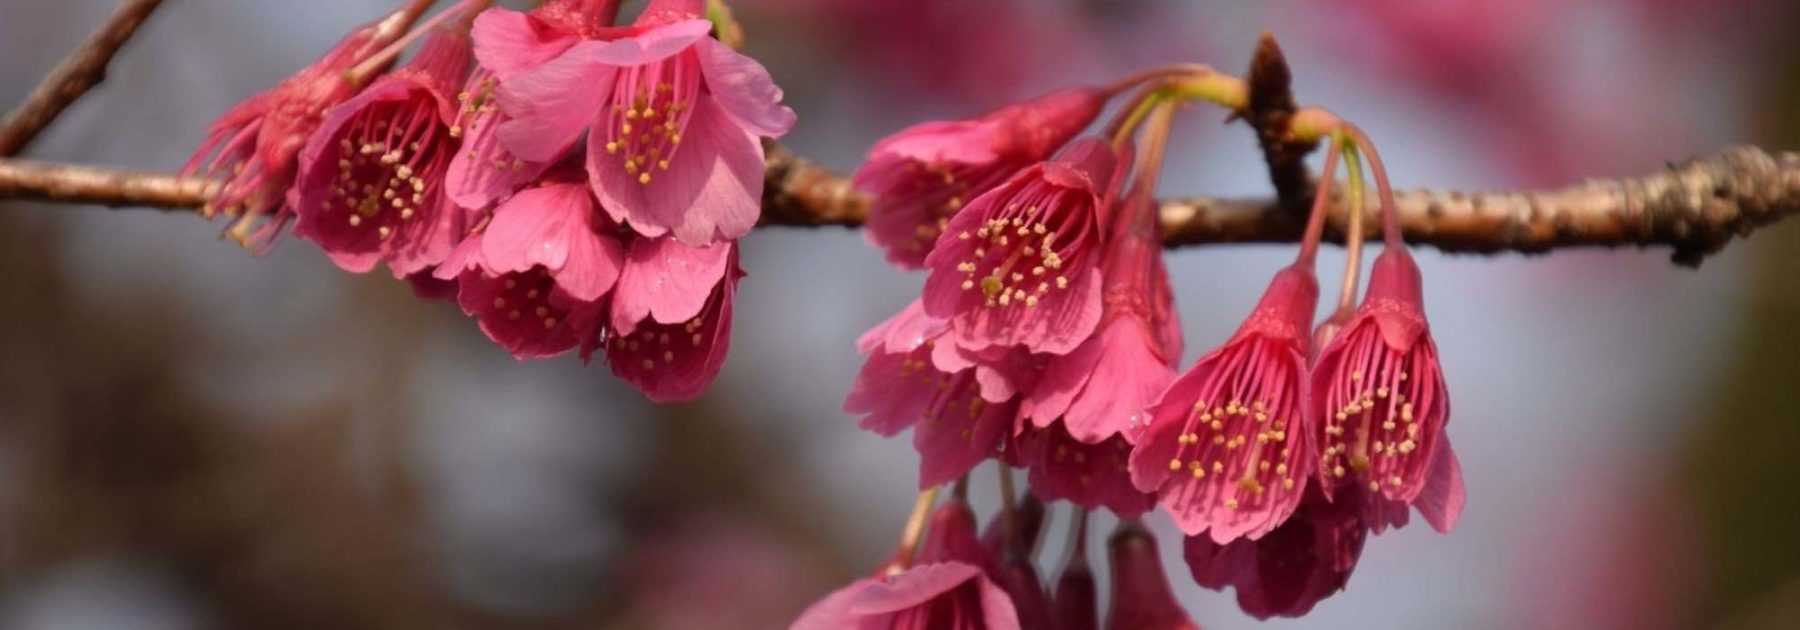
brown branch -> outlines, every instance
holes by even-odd
[[[1299,109],[1291,85],[1292,73],[1280,48],[1271,34],[1265,31],[1259,39],[1247,76],[1248,104],[1244,111],[1238,113],[1255,131],[1281,208],[1295,217],[1303,218],[1310,205],[1314,190],[1303,159],[1318,146],[1316,142],[1295,141],[1290,133],[1290,121]]]
[[[77,165],[52,164],[32,161],[0,159],[0,199],[14,199],[97,205],[113,207],[149,207],[170,210],[197,210],[218,188],[218,183],[206,179],[182,177],[159,173],[123,171]]]
[[[1568,247],[1671,246],[1677,264],[1695,265],[1736,237],[1800,211],[1800,152],[1771,153],[1755,147],[1737,147],[1641,177],[1594,181],[1558,190],[1474,193],[1423,190],[1398,193],[1397,208],[1408,241],[1450,252],[1539,252]],[[0,198],[176,209],[198,209],[217,186],[210,180],[0,159]],[[763,219],[764,226],[859,227],[866,218],[868,200],[845,179],[770,142]],[[1297,241],[1303,229],[1302,218],[1284,211],[1274,199],[1227,199],[1198,197],[1163,201],[1161,212],[1168,247],[1226,243],[1276,243]],[[1340,242],[1346,213],[1339,198],[1332,207],[1328,238]],[[1372,233],[1380,221],[1366,221]]]
[[[0,121],[0,157],[10,157],[18,154],[65,109],[103,79],[109,61],[160,4],[163,0],[127,0],[116,10],[99,31],[62,61],[28,96],[24,101]]]

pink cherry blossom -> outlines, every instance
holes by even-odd
[[[499,105],[498,90],[501,80],[535,69],[585,40],[614,38],[620,34],[610,26],[619,8],[617,0],[551,0],[526,13],[500,8],[489,9],[476,18],[471,31],[480,68],[470,77],[459,97],[460,114],[453,132],[464,138],[464,149],[451,161],[447,184],[450,197],[465,208],[482,208],[501,200],[543,173],[555,160],[526,161],[511,153],[500,141],[498,129],[511,119]]]
[[[513,155],[527,162],[556,162],[587,132],[587,164],[590,181],[606,212],[646,237],[671,233],[693,247],[744,236],[759,219],[764,166],[760,137],[773,138],[784,135],[794,122],[793,112],[780,104],[781,92],[761,65],[707,36],[712,24],[701,18],[698,0],[655,0],[630,31],[614,39],[582,40],[543,64],[510,76],[501,75],[500,104],[511,120],[499,125],[499,140]]]
[[[1107,99],[1103,90],[1073,87],[1002,108],[971,120],[920,123],[882,139],[871,149],[868,159],[855,175],[855,186],[872,196],[865,236],[872,243],[885,249],[890,262],[904,268],[919,268],[951,218],[966,204],[1032,164],[1042,161],[1092,123]]]
[[[1296,265],[1279,271],[1253,313],[1234,336],[1175,381],[1151,410],[1151,425],[1132,454],[1130,468],[1136,487],[1154,493],[1185,534],[1194,535],[1210,530],[1212,538],[1222,544],[1243,536],[1254,539],[1270,531],[1294,512],[1314,463],[1313,449],[1302,414],[1308,396],[1305,360],[1310,321],[1317,297],[1317,282],[1307,267]]]
[[[809,607],[791,628],[795,630],[1019,630],[1022,626],[1009,596],[986,573],[994,562],[975,534],[975,515],[961,498],[951,498],[931,513],[925,539],[920,546],[917,566],[898,566],[884,570],[877,577],[858,581]]]
[[[380,78],[361,93],[331,110],[301,152],[292,205],[298,217],[296,234],[319,244],[339,267],[352,272],[368,272],[376,263],[384,260],[398,278],[430,268],[447,256],[465,230],[463,213],[444,198],[445,168],[460,146],[451,130],[456,108],[451,94],[466,72],[470,61],[469,40],[462,34],[444,31],[432,35],[418,56],[408,65]]]
[[[588,189],[579,182],[551,179],[538,187],[519,192],[497,208],[481,239],[482,268],[489,274],[523,273],[541,268],[560,292],[583,302],[597,302],[611,290],[620,277],[624,261],[624,248],[610,233],[609,225],[600,217]]]
[[[1126,522],[1111,538],[1108,543],[1112,580],[1112,599],[1105,626],[1110,630],[1201,630],[1175,599],[1161,562],[1154,536],[1140,526]]]
[[[1132,445],[1119,435],[1094,444],[1089,444],[1070,436],[1060,423],[1043,429],[1027,429],[1015,442],[1019,457],[1029,470],[1031,491],[1046,500],[1066,500],[1075,505],[1090,509],[1108,509],[1124,518],[1135,518],[1155,506],[1156,497],[1139,490],[1133,485],[1128,466]]]
[[[210,125],[207,136],[186,164],[182,173],[220,179],[225,182],[204,210],[208,216],[221,211],[236,217],[227,232],[241,243],[258,251],[267,250],[294,215],[288,192],[297,174],[299,155],[329,109],[354,97],[361,86],[346,79],[345,72],[372,57],[402,36],[429,3],[411,2],[408,6],[352,31],[324,56],[272,88],[234,106]]]
[[[1125,165],[1102,140],[1084,139],[1073,143],[1052,161],[1033,166],[975,200],[952,219],[925,262],[931,270],[923,292],[924,309],[932,316],[950,321],[956,344],[970,349],[1017,346],[1035,352],[1065,355],[1087,339],[1099,322],[1102,310],[1101,255],[1118,171]]]
[[[1036,360],[1024,352],[1004,348],[978,352],[959,348],[949,341],[947,323],[927,315],[919,302],[915,302],[894,317],[866,333],[858,345],[869,356],[844,404],[844,411],[864,417],[858,426],[887,437],[913,427],[914,445],[922,456],[920,487],[929,487],[951,481],[994,455],[1014,425],[1018,407],[1018,392],[1028,388],[1037,373]]]
[[[1133,442],[1148,423],[1144,411],[1153,405],[1172,380],[1181,349],[1179,323],[1163,261],[1153,201],[1147,193],[1132,195],[1132,201],[1123,207],[1103,267],[1103,316],[1098,330],[1071,353],[1049,358],[1043,378],[1026,400],[1022,412],[1039,428],[1047,427],[1060,417],[1067,434],[1084,443],[1097,444],[1118,436]]]
[[[1373,496],[1371,503],[1389,502],[1417,507],[1433,529],[1447,533],[1455,524],[1465,499],[1460,470],[1444,430],[1449,416],[1449,400],[1438,358],[1423,311],[1421,284],[1418,266],[1403,248],[1387,248],[1376,258],[1364,302],[1330,347],[1322,351],[1312,374],[1315,397],[1307,411],[1320,451],[1319,479],[1331,497],[1347,484],[1365,485]]]
[[[629,260],[612,308],[613,336],[605,342],[607,358],[613,372],[655,402],[690,401],[704,392],[721,371],[731,343],[731,321],[738,282],[743,276],[734,242],[717,243],[697,250],[670,240],[637,238],[633,241]],[[636,313],[640,307],[650,316],[635,320],[621,313]]]

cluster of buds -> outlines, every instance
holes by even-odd
[[[1184,548],[1197,584],[1210,588],[1236,587],[1242,609],[1256,617],[1297,616],[1345,586],[1368,534],[1403,525],[1414,507],[1439,532],[1452,529],[1464,502],[1460,471],[1445,434],[1448,395],[1423,310],[1419,270],[1401,241],[1386,173],[1365,134],[1321,110],[1307,110],[1294,121],[1296,136],[1330,140],[1324,172],[1296,262],[1280,270],[1237,332],[1178,376],[1183,339],[1162,255],[1155,190],[1173,111],[1182,100],[1203,99],[1242,109],[1243,84],[1202,68],[1147,73],[1108,88],[1066,89],[971,120],[920,124],[877,143],[856,181],[873,199],[868,236],[897,266],[928,271],[921,298],[860,340],[868,359],[844,405],[868,430],[890,436],[912,427],[925,490],[963,477],[988,458],[1029,472],[1031,494],[1045,501],[1068,501],[1078,513],[1107,508],[1128,524],[1160,506],[1186,537]],[[1368,160],[1380,193],[1386,240],[1359,308],[1355,306],[1361,238],[1353,238],[1340,309],[1315,328],[1319,289],[1314,269],[1340,152],[1349,170],[1353,231],[1361,230],[1361,161]],[[1169,600],[1150,534],[1134,527],[1123,544],[1115,540],[1115,587],[1153,592],[1131,601]],[[1114,95],[1148,82],[1108,129],[1109,138],[1080,137]],[[1109,614],[1110,628],[1183,628],[1192,622],[1177,608],[1130,622]],[[1009,587],[1017,613],[1014,623],[944,627],[1034,628],[1031,600]],[[1122,561],[1120,549],[1151,548]],[[995,569],[996,584],[1015,572]]]
[[[354,32],[321,60],[222,116],[190,163],[189,171],[226,179],[213,209],[234,217],[230,233],[263,250],[291,220],[298,236],[318,244],[338,267],[360,274],[382,265],[429,296],[453,300],[498,344],[522,360],[579,351],[584,361],[601,350],[616,374],[656,401],[691,400],[717,376],[729,345],[731,312],[741,272],[737,243],[759,220],[765,167],[761,139],[783,136],[795,120],[765,68],[716,40],[701,0],[654,0],[630,25],[616,25],[618,0],[551,0],[528,12],[489,7],[489,0],[464,0],[416,29],[412,25],[431,1],[415,0],[389,17]],[[385,73],[409,41],[426,39],[410,63]]]

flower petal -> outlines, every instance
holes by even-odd
[[[526,13],[497,7],[483,12],[474,20],[471,33],[475,43],[475,55],[482,67],[505,79],[549,61],[580,41],[579,37],[573,33],[559,32]]]
[[[590,63],[578,57],[571,51],[530,71],[522,73],[502,83],[498,94],[501,108],[511,119],[499,125],[497,132],[502,146],[517,157],[528,162],[555,163],[572,148],[604,105],[617,70],[613,67]]]
[[[733,247],[731,243],[718,243],[705,247],[690,247],[668,237],[656,238],[640,238],[632,240],[613,300],[612,325],[618,334],[629,334],[647,317],[658,323],[673,324],[684,322],[698,315],[725,274]]]
[[[713,38],[701,38],[698,42],[696,49],[708,88],[723,110],[739,127],[758,136],[777,138],[787,133],[794,125],[797,116],[791,109],[780,104],[783,94],[764,67],[754,59],[741,54]]]
[[[572,249],[579,247],[604,248],[600,245],[576,244],[577,240],[594,240],[599,238],[590,221],[594,205],[584,185],[566,183],[548,185],[520,192],[496,209],[483,239],[483,253],[489,273],[524,272],[538,264],[552,271],[563,269]]]

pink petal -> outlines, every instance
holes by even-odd
[[[752,58],[738,53],[722,43],[712,38],[700,38],[697,45],[698,58],[706,80],[706,85],[723,110],[738,126],[755,135],[772,138],[777,138],[787,133],[795,123],[796,117],[792,110],[780,104],[783,94],[764,67]]]
[[[576,58],[588,64],[602,64],[612,66],[639,66],[662,60],[688,49],[710,33],[712,26],[709,21],[702,19],[690,19],[671,23],[651,29],[635,36],[606,41],[587,41],[573,47],[563,56]]]
[[[576,34],[559,32],[525,13],[497,7],[483,12],[474,21],[471,32],[475,45],[475,54],[482,67],[505,79],[550,61],[581,40]]]
[[[929,163],[947,161],[973,164],[991,162],[999,159],[995,125],[974,121],[936,121],[912,125],[880,141],[869,151],[869,163],[882,159],[904,158],[910,161]],[[863,172],[857,174],[858,187],[862,188],[867,181]]]
[[[727,276],[714,290],[711,298],[694,321],[667,324],[650,321],[641,322],[632,333],[614,336],[607,340],[607,357],[614,374],[634,386],[654,402],[677,402],[691,400],[701,395],[717,376],[724,363],[731,342],[731,320],[738,276],[734,255]]]
[[[917,299],[897,314],[866,332],[857,342],[859,352],[866,354],[882,349],[891,353],[905,353],[910,352],[936,337],[944,330],[945,324],[924,314],[922,306]]]
[[[727,242],[698,248],[684,245],[671,238],[639,238],[632,241],[613,300],[612,322],[615,332],[629,335],[639,323],[648,317],[659,323],[670,324],[684,322],[698,315],[726,272],[733,245]]]
[[[1101,337],[1102,355],[1086,385],[1063,416],[1070,435],[1083,442],[1097,443],[1114,435],[1122,435],[1130,439],[1148,423],[1148,410],[1174,378],[1174,372],[1152,349],[1142,324],[1134,318],[1122,318],[1106,328]]]
[[[973,383],[951,386],[959,394],[948,398],[951,402],[942,409],[943,416],[938,421],[918,423],[914,428],[914,447],[921,455],[920,487],[925,488],[955,480],[994,454],[1002,437],[1011,429],[1017,404],[985,404],[975,407],[976,413],[968,413],[971,406],[978,396]]]
[[[809,606],[791,626],[789,630],[843,630],[857,627],[858,616],[851,614],[851,606],[861,593],[879,582],[873,579],[864,579],[853,582]]]
[[[483,253],[490,273],[523,272],[538,264],[552,271],[564,269],[573,249],[584,248],[589,255],[605,249],[605,245],[577,242],[597,240],[601,238],[592,225],[593,203],[585,185],[566,183],[548,185],[520,192],[496,209],[483,239]],[[610,276],[617,277],[616,263]]]
[[[875,582],[858,592],[848,608],[856,616],[868,616],[894,613],[918,607],[975,579],[982,579],[982,572],[978,567],[960,562],[941,562],[918,565],[884,582]]]
[[[864,416],[857,426],[883,436],[890,437],[912,426],[924,417],[938,390],[937,386],[946,376],[934,371],[909,370],[908,363],[916,358],[904,353],[877,352],[869,357],[860,371],[843,405],[843,410],[851,414]]]
[[[589,231],[570,239],[566,262],[561,268],[553,272],[559,287],[577,299],[590,301],[599,299],[615,286],[625,261],[625,247],[615,238],[610,235]]]
[[[396,247],[389,255],[389,267],[398,279],[422,272],[442,262],[449,256],[466,230],[464,213],[448,201],[441,187],[434,190],[431,205],[418,214],[417,218],[402,227],[402,236],[390,240],[403,247]]]
[[[500,107],[510,119],[500,124],[497,131],[502,147],[526,162],[555,163],[572,148],[607,101],[616,72],[614,67],[590,63],[571,52],[503,82],[498,93]]]
[[[978,582],[980,593],[985,630],[1020,630],[1021,626],[1016,609],[1006,592],[985,578],[980,578]]]
[[[589,140],[588,170],[602,205],[616,221],[627,222],[640,234],[654,237],[672,231],[681,242],[700,247],[717,240],[740,238],[751,230],[759,219],[765,162],[761,143],[733,123],[711,98],[698,98],[683,140],[670,159],[670,169],[656,172],[648,183],[640,183],[639,175],[627,172],[621,162],[607,156],[597,133]]]
[[[1047,364],[1044,374],[1038,385],[1030,394],[1025,406],[1025,414],[1039,429],[1046,428],[1063,416],[1091,378],[1095,367],[1101,359],[1105,346],[1100,336],[1095,336],[1068,354],[1053,357]]]
[[[1459,519],[1466,501],[1466,491],[1464,487],[1460,465],[1448,440],[1444,440],[1438,446],[1424,490],[1417,499],[1415,506],[1433,529],[1441,533],[1450,533]]]

